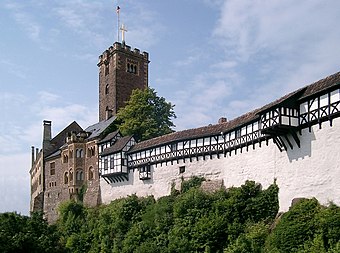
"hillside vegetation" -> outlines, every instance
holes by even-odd
[[[302,200],[293,206],[288,212],[281,215],[280,219],[275,220],[278,210],[278,186],[274,183],[266,189],[262,189],[261,185],[248,180],[244,185],[226,190],[222,189],[213,193],[203,192],[199,186],[203,179],[198,177],[182,183],[182,192],[173,190],[170,196],[163,197],[157,200],[152,197],[139,198],[135,195],[113,201],[108,205],[92,208],[86,208],[80,203],[71,202],[63,203],[60,207],[60,218],[56,225],[48,225],[39,214],[34,214],[30,218],[13,213],[0,214],[0,252],[107,252],[138,252],[142,253],[155,252],[210,252],[233,253],[265,252],[282,253],[292,252],[303,253],[323,253],[340,252],[340,208],[332,203],[327,207],[320,205],[316,199]]]

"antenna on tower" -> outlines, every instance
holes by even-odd
[[[119,35],[120,31],[120,7],[118,4],[116,9],[117,17],[117,40],[119,43],[120,39]]]

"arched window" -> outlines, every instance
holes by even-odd
[[[88,173],[88,180],[93,180],[94,178],[94,170],[92,166],[90,168],[89,166]]]
[[[82,158],[83,156],[83,149],[76,149],[76,157],[78,158]]]
[[[69,171],[69,181],[72,182],[73,180],[73,171],[71,168]]]
[[[68,163],[68,155],[66,154],[64,154],[63,158],[63,162],[66,163]]]
[[[105,88],[105,95],[108,95],[109,93],[109,84],[107,84]]]
[[[65,172],[64,177],[64,184],[68,184],[69,179],[68,176],[68,172]]]
[[[78,169],[76,172],[76,180],[79,181],[83,181],[84,179],[83,170],[82,169]]]

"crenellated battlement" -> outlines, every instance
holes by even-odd
[[[115,42],[115,43],[102,53],[99,57],[97,66],[99,67],[101,64],[106,62],[112,55],[118,51],[126,53],[135,57],[142,58],[146,61],[149,61],[149,54],[143,50],[142,54],[138,48],[131,49],[131,46],[117,42]]]

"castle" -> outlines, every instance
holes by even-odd
[[[41,150],[32,147],[31,186],[31,211],[43,211],[49,222],[54,222],[57,218],[57,208],[61,202],[71,199],[82,200],[86,206],[93,206],[133,194],[140,196],[152,195],[159,197],[169,194],[172,186],[178,187],[182,179],[197,176],[205,177],[207,181],[224,187],[239,186],[247,180],[253,180],[260,183],[265,187],[276,181],[280,189],[279,195],[280,211],[287,211],[293,199],[303,197],[316,197],[321,203],[326,204],[330,201],[340,205],[340,72],[334,74],[289,94],[273,102],[230,121],[222,118],[214,125],[180,131],[138,143],[133,136],[122,136],[119,131],[110,132],[110,127],[116,119],[115,115],[128,99],[133,89],[142,89],[148,87],[148,70],[149,58],[148,53],[131,48],[123,43],[116,42],[99,57],[99,122],[83,130],[75,121],[52,138],[51,129],[51,121],[43,121],[43,141]]]

